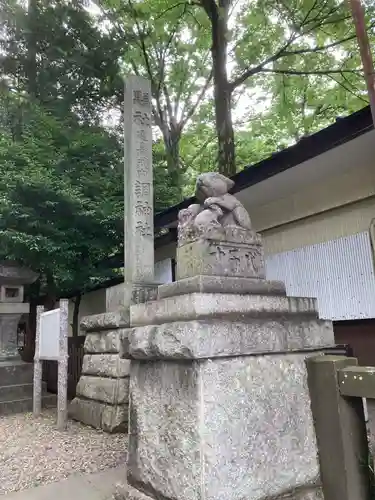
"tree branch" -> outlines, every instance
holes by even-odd
[[[181,131],[187,122],[193,115],[201,102],[203,99],[212,80],[213,76],[213,72],[211,69],[210,73],[207,78],[205,83],[200,92],[195,102],[190,109],[186,114],[185,118],[182,117],[180,125]]]
[[[132,0],[128,0],[128,3],[131,8],[132,16],[136,25],[138,37],[140,42],[140,46],[145,63],[146,68],[151,84],[152,89],[154,94],[156,91],[156,85],[154,77],[152,71],[147,49],[145,42],[145,34],[139,23],[136,10],[133,5]]]
[[[320,70],[312,71],[296,70],[282,69],[264,68],[260,71],[270,73],[286,75],[326,75],[328,76],[332,74],[346,74],[344,73],[358,74],[362,72],[359,70],[346,70],[342,69],[330,70]]]
[[[186,12],[187,7],[191,5],[194,5],[201,6],[200,3],[196,2],[183,1],[177,3],[172,6],[171,6],[166,9],[155,18],[155,21],[159,20],[161,18],[168,12],[175,9],[176,8],[182,6],[184,6],[184,12]]]
[[[283,58],[285,56],[292,56],[301,54],[314,53],[319,52],[330,49],[342,44],[355,38],[356,38],[356,34],[352,34],[352,35],[346,37],[340,40],[326,45],[314,47],[315,48],[299,49],[291,51],[287,51],[283,54]]]
[[[302,21],[301,26],[303,26],[308,22],[310,15],[315,9],[315,8],[317,5],[319,0],[315,0],[314,2],[308,10],[305,16]]]
[[[165,99],[166,103],[166,107],[169,119],[170,124],[175,128],[176,128],[176,118],[173,113],[171,100],[170,97],[168,90],[165,84],[163,82],[162,89],[163,87],[163,92]]]
[[[238,77],[233,81],[229,83],[229,88],[231,93],[232,91],[243,83],[250,77],[262,71],[266,65],[276,61],[283,56],[285,50],[287,46],[286,45],[276,53],[268,58],[264,61],[256,66],[252,68],[250,68],[245,71]]]
[[[287,51],[286,48],[292,43],[289,43],[281,49],[275,54],[256,66],[245,71],[240,76],[230,83],[230,87],[231,91],[246,81],[249,77],[253,76],[258,73],[266,71],[270,72],[271,70],[265,68],[265,66],[280,59],[284,57],[292,56],[302,54],[306,54],[320,52],[335,47],[355,38],[355,34],[347,37],[341,40],[325,45],[315,47],[311,48],[301,49],[297,49],[293,51]]]

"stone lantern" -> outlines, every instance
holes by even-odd
[[[20,359],[17,342],[17,330],[18,324],[22,315],[29,313],[29,303],[23,302],[24,298],[24,285],[31,284],[38,278],[38,274],[26,268],[20,267],[13,263],[0,263],[0,361]]]
[[[22,315],[29,313],[29,304],[24,302],[24,285],[32,284],[39,276],[29,269],[23,268],[12,262],[1,262],[0,267],[0,415],[27,411],[31,411],[33,406],[33,363],[26,363],[22,361],[18,352],[17,337],[17,328]],[[44,402],[48,402],[49,397],[44,397]]]

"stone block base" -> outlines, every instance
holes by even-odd
[[[127,484],[117,484],[114,493],[112,497],[113,500],[151,500],[151,497],[144,494],[140,491],[132,487]]]
[[[77,396],[70,404],[69,413],[70,417],[83,423],[110,433],[117,432],[127,432],[128,422],[128,406],[130,361],[123,358],[123,347],[126,343],[128,331],[129,311],[116,311],[83,318],[81,322],[81,329],[86,330],[87,334],[84,347],[85,351],[82,368],[82,373],[76,389]]]
[[[84,399],[78,396],[70,403],[69,412],[69,417],[85,424],[109,433],[122,432],[127,432],[128,422],[128,404],[120,405],[113,405],[93,400]]]
[[[270,497],[270,500],[324,500],[323,492],[321,487],[308,487],[298,490],[300,491],[295,491],[283,494],[280,496],[274,497]]]
[[[217,293],[242,294],[261,295],[286,295],[285,283],[278,281],[270,281],[263,279],[255,278],[232,277],[201,275],[179,280],[174,282],[161,285],[158,289],[158,299],[160,299],[195,293],[206,293],[210,294]]]
[[[295,490],[290,492],[286,492],[276,496],[269,496],[264,500],[324,500],[322,488],[317,486],[308,486],[297,491]],[[117,484],[114,492],[112,496],[112,500],[155,500],[157,497],[146,495],[139,490],[127,484]],[[246,500],[253,500],[249,496]]]
[[[129,394],[129,378],[119,379],[121,378],[114,378],[98,377],[82,375],[77,386],[77,395],[90,400],[94,400],[114,405],[127,403]]]
[[[306,353],[291,353],[243,356],[183,362],[156,360],[150,363],[132,361],[130,391],[131,396],[128,463],[128,482],[152,497],[179,500],[219,499],[236,500],[243,498],[251,500],[279,499],[302,500],[316,500],[320,497],[313,489],[319,478],[319,467],[305,365]]]

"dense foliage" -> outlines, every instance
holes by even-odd
[[[279,136],[281,140],[273,141],[273,145],[289,143],[323,126],[339,114],[351,112],[367,102],[364,81],[348,2],[333,0],[239,0],[198,0],[194,1],[166,0],[94,0],[100,12],[120,34],[132,30],[134,37],[122,59],[124,69],[146,76],[152,81],[154,98],[154,118],[163,138],[171,172],[175,171],[177,180],[190,167],[189,160],[207,152],[205,141],[216,143],[214,149],[209,148],[210,166],[205,164],[203,168],[215,168],[231,176],[243,164],[236,159],[244,157],[242,148],[244,131],[248,131],[249,142],[264,130],[260,123],[266,114],[268,124],[265,136]],[[369,0],[366,4],[369,35],[373,40],[374,2]],[[185,135],[194,138],[194,149],[183,144]],[[241,141],[234,133],[241,129]],[[236,146],[241,150],[236,155]]]

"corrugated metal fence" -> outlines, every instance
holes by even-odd
[[[293,296],[315,297],[318,299],[319,313],[320,317],[325,319],[340,320],[375,318],[375,281],[372,250],[369,232],[364,232],[350,236],[266,257],[266,274],[268,279],[285,281],[287,294]]]

